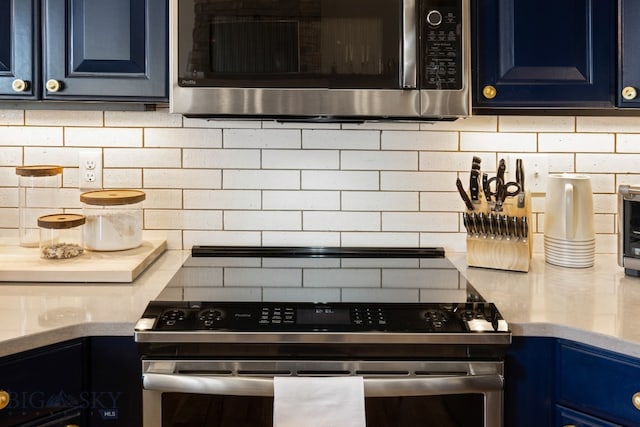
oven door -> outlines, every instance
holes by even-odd
[[[441,427],[498,427],[503,425],[503,362],[346,361],[207,361],[203,360],[185,361],[154,361],[144,360],[143,365],[143,414],[145,427],[209,426],[220,427],[234,426],[271,427],[273,416],[273,377],[278,375],[319,376],[359,375],[364,377],[366,419],[368,427],[434,425]]]

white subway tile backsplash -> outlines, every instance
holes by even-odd
[[[358,150],[374,150],[380,148],[380,132],[376,130],[340,130],[336,129],[330,130],[313,129],[302,131],[302,149],[333,150],[341,149]]]
[[[228,210],[224,212],[224,230],[302,230],[302,220],[301,213],[296,211],[230,211]]]
[[[145,169],[143,173],[143,180],[146,188],[175,188],[190,189],[199,188],[203,189],[208,188],[221,188],[221,171],[216,169],[199,169],[195,170],[189,169]]]
[[[537,147],[536,133],[520,133],[514,132],[500,133],[462,132],[460,138],[460,147],[461,151],[483,152],[535,152]]]
[[[458,231],[458,223],[457,216],[449,213],[431,212],[403,213],[405,212],[382,212],[382,230],[387,231],[420,231],[424,232],[447,231]]]
[[[262,155],[262,168],[267,169],[338,169],[340,166],[340,159],[339,152],[334,150],[263,150]]]
[[[415,232],[402,232],[398,233],[390,232],[341,232],[341,238],[342,246],[361,247],[419,247],[419,234]]]
[[[547,133],[538,135],[538,150],[544,152],[597,152],[610,153],[614,152],[614,135],[609,133],[577,134],[573,133]]]
[[[18,175],[16,175],[16,171],[15,167],[0,167],[0,187],[17,187],[19,182]],[[0,202],[0,206],[4,206],[1,204]]]
[[[261,203],[261,192],[256,190],[184,190],[184,209],[217,209],[221,210],[228,209],[246,209],[255,210],[260,209]]]
[[[300,172],[287,170],[283,171],[279,170],[223,170],[223,189],[278,189],[282,190],[289,189],[300,189]]]
[[[341,170],[371,170],[375,171],[388,170],[417,171],[418,167],[418,152],[386,151],[342,151],[340,157]]]
[[[342,209],[348,211],[417,211],[419,207],[419,198],[417,193],[413,192],[392,192],[376,191],[364,192],[342,191]]]
[[[138,128],[85,128],[67,127],[65,130],[65,146],[90,147],[142,147],[142,129]]]
[[[345,212],[341,211],[335,212],[318,212],[311,211],[307,212],[303,212],[303,229],[314,231],[379,231],[381,226],[379,213],[371,212]]]
[[[29,127],[7,126],[0,126],[0,146],[63,146],[63,127]]]
[[[223,132],[223,144],[224,148],[245,148],[282,149],[296,149],[301,148],[301,130],[297,129],[225,129]]]
[[[267,246],[323,246],[336,247],[340,246],[340,232],[326,232],[290,231],[264,231],[262,234],[262,245]]]
[[[169,148],[182,147],[188,147],[193,148],[197,147],[206,148],[222,148],[222,129],[201,129],[179,128],[172,129],[156,128],[146,128],[144,131],[144,147],[165,147]]]
[[[172,114],[166,109],[159,109],[158,111],[146,112],[124,111],[104,111],[104,118],[105,126],[112,127],[159,127],[163,128],[168,127],[182,127],[182,115],[178,114]]]
[[[102,149],[104,188],[139,188],[145,190],[145,229],[149,236],[166,237],[170,248],[190,248],[193,244],[328,246],[443,246],[448,251],[465,251],[467,239],[460,220],[463,206],[454,186],[459,175],[467,187],[472,156],[479,155],[483,172],[495,173],[497,158],[536,152],[549,158],[550,172],[577,172],[591,175],[596,213],[597,252],[616,251],[617,187],[621,183],[640,184],[640,117],[478,116],[453,121],[413,123],[315,124],[280,123],[272,121],[209,120],[184,118],[163,108],[155,112],[0,110],[0,236],[16,235],[17,214],[15,166],[25,164],[59,164],[63,166],[63,204],[72,211],[81,212],[78,197],[78,152],[85,148]],[[218,289],[220,298],[308,298],[363,299],[354,283],[328,288],[299,289],[282,286],[262,291],[260,286],[246,286],[239,295],[232,289]],[[534,248],[540,252],[544,220],[544,191],[532,197]],[[390,292],[374,292],[370,298],[397,300],[427,298],[420,291],[401,284]]]
[[[210,245],[233,246],[261,246],[261,233],[258,231],[201,231],[203,230],[193,231],[185,230],[183,233],[183,248],[190,248],[194,245]]]
[[[0,166],[19,166],[23,164],[22,159],[22,155],[23,151],[21,147],[2,147],[0,150]]]
[[[262,292],[261,288],[218,288],[214,287],[210,288],[204,287],[198,288],[186,288],[184,292],[184,300],[191,301],[258,301],[262,300]]]
[[[578,153],[576,156],[576,172],[587,173],[608,173],[612,174],[619,173],[640,173],[640,154],[586,154]]]
[[[432,151],[457,151],[459,142],[458,132],[434,131],[421,132],[415,131],[382,131],[381,146],[383,150],[409,150]]]
[[[109,189],[121,188],[140,189],[143,187],[142,182],[142,169],[114,169],[111,168],[107,169],[103,169],[103,187]]]
[[[0,125],[8,125],[19,126],[24,125],[24,121],[25,111],[21,110],[4,110],[0,109]]]
[[[623,132],[636,133],[640,132],[640,117],[613,117],[609,116],[603,117],[593,117],[585,116],[585,117],[576,117],[576,132],[603,132],[607,133],[618,132]]]
[[[214,168],[219,169],[228,168],[235,169],[255,169],[260,167],[260,150],[255,150],[214,149],[183,149],[183,168]]]
[[[164,168],[177,168],[181,167],[181,150],[177,149],[155,148],[105,148],[103,156],[103,164],[105,168],[114,167],[125,167],[129,168],[133,167]]]
[[[455,182],[458,174],[451,172],[397,172],[383,171],[380,175],[380,189],[388,191],[449,191],[455,188]]]
[[[266,210],[340,210],[340,192],[336,191],[264,191],[262,208]]]
[[[575,132],[576,124],[574,117],[552,116],[499,116],[499,131],[502,132],[563,132]]]
[[[379,173],[375,171],[301,171],[301,188],[305,190],[375,190],[379,189]]]
[[[24,118],[26,126],[77,126],[100,127],[104,126],[103,111],[92,111],[86,110],[82,111],[72,110],[26,110]]]

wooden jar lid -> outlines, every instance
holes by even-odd
[[[137,190],[102,190],[98,191],[93,191],[80,194],[80,201],[86,204],[101,206],[106,206],[125,205],[138,203],[144,201],[146,197],[144,192]]]
[[[76,227],[85,224],[86,219],[85,216],[76,214],[53,214],[39,217],[37,222],[39,227],[43,228],[52,229],[67,229]]]
[[[30,165],[28,166],[20,166],[16,167],[16,175],[28,177],[36,177],[53,176],[61,174],[63,170],[63,167],[55,165]]]

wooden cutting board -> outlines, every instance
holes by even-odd
[[[52,260],[40,259],[39,248],[26,248],[15,245],[0,245],[0,282],[56,282],[79,283],[130,283],[163,253],[166,248],[166,240],[145,240],[140,247],[124,251],[102,252],[85,251],[82,255],[72,259]]]

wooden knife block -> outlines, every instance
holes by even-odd
[[[510,197],[505,200],[501,214],[509,217],[526,218],[528,226],[526,237],[521,237],[517,239],[496,236],[491,233],[467,233],[467,262],[469,266],[524,272],[528,272],[531,263],[533,244],[533,235],[531,219],[531,200],[530,193],[526,192],[524,196],[525,202],[522,208],[517,207],[517,197]],[[492,213],[489,205],[483,198],[473,211],[467,211],[467,214],[475,213],[477,215],[482,212],[486,215]]]

